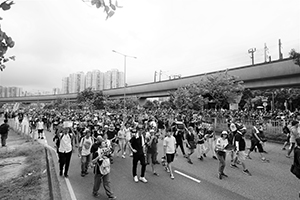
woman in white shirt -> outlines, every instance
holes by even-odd
[[[219,169],[218,178],[221,179],[223,178],[221,177],[228,177],[224,172],[225,167],[226,163],[225,161],[226,159],[226,152],[225,148],[228,144],[228,135],[227,131],[223,131],[221,134],[221,137],[217,139],[216,144],[216,154],[218,158],[219,162]]]

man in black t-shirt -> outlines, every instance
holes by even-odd
[[[238,130],[236,134],[234,139],[236,148],[235,153],[236,157],[235,157],[233,162],[230,166],[233,168],[238,168],[237,163],[238,160],[241,164],[243,168],[243,173],[247,174],[247,175],[251,176],[251,174],[247,168],[246,168],[245,164],[246,152],[245,153],[246,147],[246,143],[244,137],[244,136],[246,132],[246,128],[241,128],[243,129]]]

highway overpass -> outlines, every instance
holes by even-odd
[[[107,90],[103,90],[103,94],[107,95],[111,98],[122,98],[125,90],[127,97],[136,97],[140,99],[155,97],[164,97],[169,96],[169,92],[173,91],[182,86],[205,79],[206,76],[213,75],[217,75],[226,71],[230,75],[236,76],[243,81],[246,88],[254,89],[286,87],[291,87],[300,86],[300,67],[294,64],[293,60],[289,59],[279,60],[270,62],[253,65],[245,66],[206,73],[185,77],[178,79],[168,80],[157,82],[148,83],[129,86],[125,88],[119,88]],[[62,94],[58,95],[50,95],[30,96],[20,97],[0,98],[0,103],[4,103],[21,102],[25,103],[36,102],[49,102],[61,98],[71,101],[75,101],[77,97],[77,94]]]

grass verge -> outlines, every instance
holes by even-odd
[[[24,165],[25,165],[19,173],[19,176],[5,181],[0,185],[0,199],[3,200],[33,200],[37,199],[42,200],[49,200],[49,194],[47,180],[47,176],[45,156],[45,148],[40,144],[36,142],[35,143],[27,142],[17,146],[17,148],[12,151],[3,153],[0,154],[0,157],[4,159],[7,158],[12,158],[22,156],[26,157]]]

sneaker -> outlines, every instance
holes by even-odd
[[[172,174],[170,174],[170,178],[173,179],[174,179],[174,175]]]
[[[85,173],[81,173],[81,176],[84,177],[85,175]]]
[[[250,176],[253,175],[248,171],[250,170],[247,169],[243,170],[243,172],[244,173]]]
[[[125,155],[122,155],[122,158],[125,159],[126,158]]]
[[[170,171],[168,167],[165,167],[166,172],[169,173],[170,173]]]
[[[144,183],[147,183],[148,182],[146,178],[145,180],[145,177],[140,177],[139,180]]]
[[[203,157],[201,155],[198,159],[202,161],[203,161]]]
[[[286,155],[287,159],[288,158],[292,157],[290,155]]]
[[[230,167],[238,169],[239,167],[238,166],[234,164],[230,164]]]
[[[134,182],[138,183],[137,182],[139,181],[137,176],[134,177]]]
[[[216,160],[217,160],[217,157],[215,156],[211,157]]]
[[[253,159],[248,155],[245,157],[248,159]]]
[[[61,172],[60,170],[59,175],[62,176],[63,174],[62,170]]]
[[[153,175],[158,176],[160,175],[156,172],[153,172]]]
[[[99,197],[100,195],[98,192],[97,193],[93,193],[94,198],[95,197]]]
[[[117,198],[116,196],[112,196],[112,197],[107,198],[110,200],[118,199]]]
[[[224,173],[220,174],[225,177],[227,177],[229,176]]]
[[[284,148],[283,146],[282,150],[286,150],[285,146]]]
[[[64,177],[67,178],[68,178],[68,174],[65,174]]]
[[[206,154],[204,152],[203,156],[206,157]]]
[[[263,161],[261,162],[271,162],[265,158],[260,159]]]
[[[41,139],[44,139],[44,137],[41,137]]]
[[[86,171],[86,172],[83,173],[86,175],[90,174]]]
[[[193,163],[189,158],[188,162],[189,164],[193,164]]]

